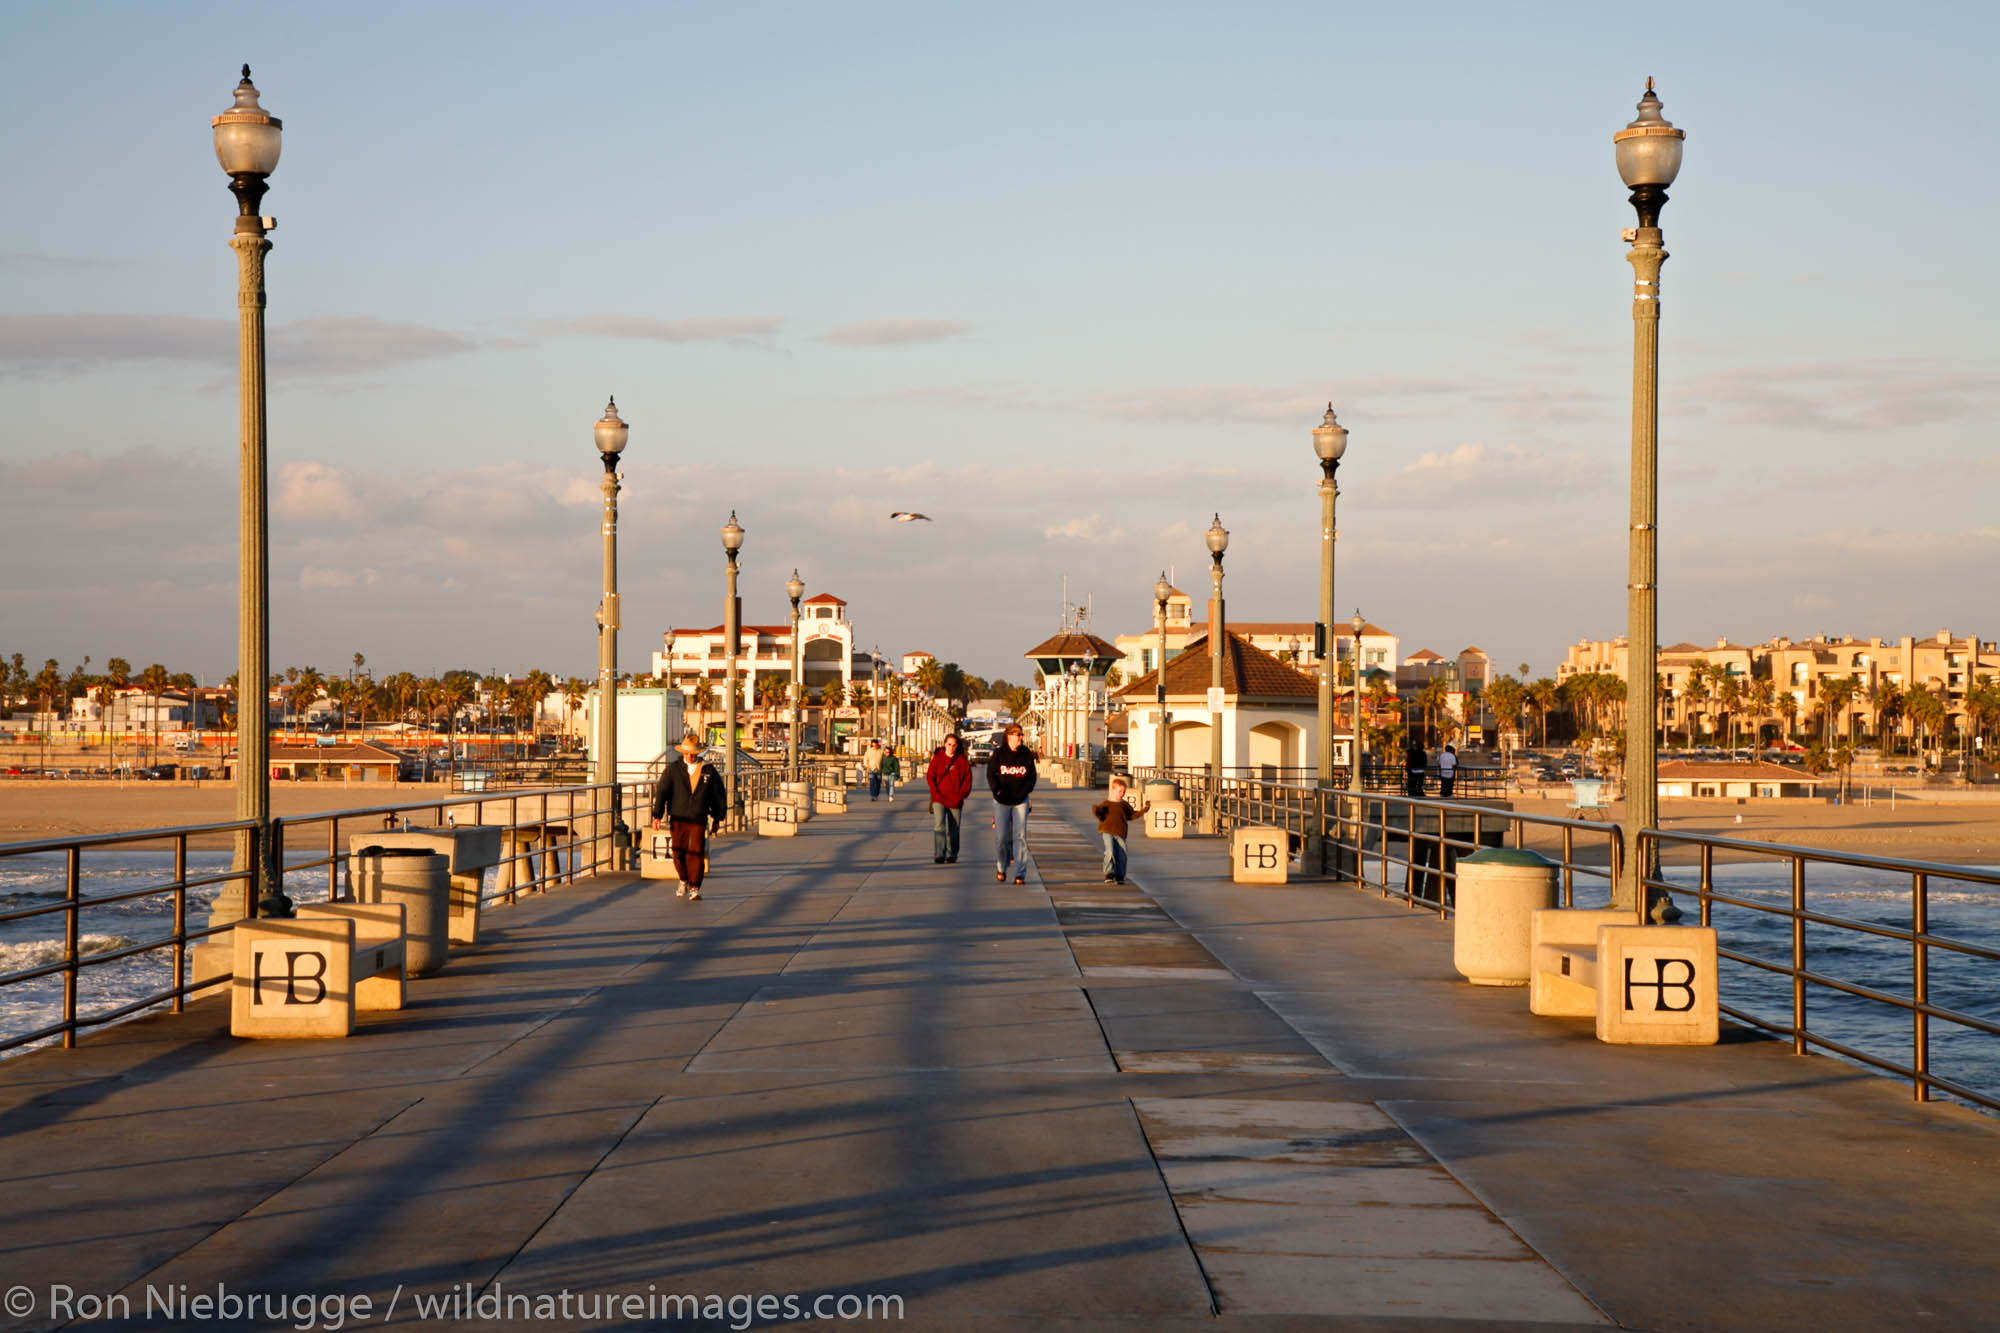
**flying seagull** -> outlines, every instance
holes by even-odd
[[[934,521],[927,515],[915,512],[896,511],[891,514],[892,520],[903,523],[907,523],[920,520],[925,521]]]

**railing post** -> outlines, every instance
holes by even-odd
[[[1928,1014],[1924,1011],[1929,1002],[1928,983],[1928,945],[1924,938],[1928,931],[1928,875],[1916,872],[1913,876],[1912,915],[1912,933],[1917,937],[1913,943],[1913,1069],[1916,1076],[1913,1082],[1914,1100],[1930,1101]]]
[[[63,1048],[72,1049],[76,1044],[76,1006],[77,1000],[81,863],[82,850],[80,844],[68,847],[66,856],[65,967],[63,974]]]
[[[1806,1053],[1806,993],[1803,975],[1806,957],[1804,906],[1804,861],[1801,855],[1795,853],[1791,856],[1792,878],[1792,978],[1793,1002],[1793,1053],[1802,1055]]]
[[[186,919],[187,835],[183,833],[176,837],[175,854],[175,881],[174,892],[172,984],[174,991],[169,1011],[176,1014],[185,1011],[183,989],[186,983],[186,942],[185,935]]]

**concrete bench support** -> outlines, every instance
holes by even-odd
[[[796,836],[799,830],[799,808],[786,800],[766,800],[758,803],[756,807],[756,827],[759,836]]]
[[[1181,839],[1185,837],[1186,817],[1185,804],[1178,800],[1160,800],[1150,805],[1145,812],[1144,825],[1146,836],[1150,838]]]
[[[1594,1017],[1597,1039],[1610,1044],[1715,1044],[1719,1034],[1716,938],[1713,928],[1694,926],[1634,925],[1625,911],[1578,911],[1546,910],[1535,912],[1530,1008],[1537,1014]]]
[[[303,906],[297,918],[245,920],[232,930],[235,967],[231,999],[231,1033],[250,1038],[299,1038],[344,1037],[352,1034],[356,1009],[401,1009],[405,998],[405,948],[402,904],[339,904]]]
[[[848,812],[848,793],[845,789],[821,787],[815,790],[814,801],[815,814],[843,814]]]
[[[1240,826],[1233,831],[1231,841],[1231,866],[1233,883],[1282,884],[1287,883],[1289,859],[1288,835],[1284,829],[1268,826]]]

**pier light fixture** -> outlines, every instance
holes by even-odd
[[[617,633],[621,627],[620,600],[617,588],[617,549],[618,497],[621,487],[616,469],[629,435],[629,425],[619,416],[614,397],[609,398],[603,416],[593,424],[593,440],[601,461],[603,591],[598,613],[598,662],[597,759],[593,778],[608,814],[610,836],[597,844],[600,861],[622,871],[630,843],[630,829],[622,817],[617,761],[617,714],[618,710]]]
[[[252,915],[291,916],[293,906],[283,892],[270,821],[270,763],[268,725],[269,659],[269,565],[266,406],[265,257],[273,247],[266,235],[276,222],[260,215],[261,204],[282,150],[282,122],[263,108],[246,63],[231,106],[211,120],[216,157],[237,200],[238,212],[230,244],[238,259],[239,360],[240,370],[238,748],[234,777],[237,819],[255,823],[236,834],[234,866],[248,878],[228,885],[214,906],[210,924],[221,925]]]
[[[791,691],[791,706],[787,745],[787,768],[792,780],[798,780],[799,745],[802,711],[802,647],[800,639],[800,603],[805,587],[796,567],[786,585],[791,608],[792,667]]]
[[[1334,627],[1336,527],[1338,488],[1336,475],[1348,443],[1348,431],[1340,425],[1330,400],[1321,423],[1310,431],[1321,475],[1317,485],[1321,506],[1319,605],[1315,633],[1319,669],[1316,716],[1316,784],[1323,792],[1334,789],[1333,746],[1337,656]],[[1325,847],[1317,836],[1308,839],[1307,863],[1324,868]]]
[[[741,629],[740,602],[737,591],[738,558],[744,542],[744,531],[733,509],[719,533],[726,558],[725,587],[725,735],[723,743],[724,775],[732,826],[743,827],[743,811],[737,779],[737,760],[740,696],[739,663]]]
[[[1211,527],[1205,533],[1205,541],[1212,558],[1219,566],[1228,544],[1230,534],[1220,523],[1218,512],[1214,517]]]
[[[1166,616],[1169,599],[1174,591],[1163,570],[1153,589],[1156,606],[1156,623],[1158,646],[1156,669],[1156,765],[1163,770],[1172,768],[1172,746],[1169,716],[1167,710],[1165,676],[1167,655],[1166,646]]]
[[[1230,533],[1221,525],[1218,512],[1204,538],[1212,560],[1212,593],[1209,618],[1209,651],[1211,660],[1209,798],[1202,826],[1205,833],[1214,834],[1220,831],[1220,805],[1223,762],[1223,712],[1220,704],[1224,682],[1224,655],[1227,643],[1226,616],[1223,594],[1224,572],[1223,563]]]
[[[1619,878],[1613,887],[1613,906],[1634,912],[1638,921],[1678,919],[1678,911],[1664,894],[1649,902],[1648,879],[1657,879],[1657,852],[1651,842],[1642,858],[1640,833],[1658,826],[1656,711],[1657,707],[1658,485],[1658,364],[1661,268],[1668,257],[1658,221],[1682,162],[1685,132],[1665,120],[1650,77],[1633,120],[1613,135],[1617,168],[1640,224],[1623,232],[1635,281],[1633,298],[1634,350],[1628,602],[1624,855]]]
[[[1350,622],[1353,639],[1353,732],[1351,740],[1350,790],[1358,796],[1363,788],[1361,769],[1363,737],[1362,698],[1362,634],[1366,623],[1358,607]],[[1357,853],[1356,870],[1357,879],[1359,874],[1359,859]]]

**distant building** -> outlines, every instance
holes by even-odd
[[[1258,622],[1229,620],[1226,630],[1280,661],[1316,671],[1319,664],[1313,621]],[[1148,628],[1114,636],[1113,642],[1120,654],[1118,669],[1123,682],[1154,671],[1160,665],[1161,643],[1157,604],[1148,598]],[[1167,598],[1165,617],[1165,655],[1169,661],[1185,650],[1191,640],[1206,639],[1208,631],[1206,615],[1199,623],[1192,619],[1193,599],[1176,587]],[[1381,627],[1364,621],[1360,638],[1361,667],[1366,676],[1394,674],[1397,665],[1398,637]],[[1337,662],[1353,662],[1356,641],[1349,621],[1337,621],[1334,627],[1334,650]]]
[[[1315,769],[1319,760],[1316,739],[1318,685],[1313,675],[1279,660],[1231,630],[1223,660],[1222,761],[1225,769],[1255,771],[1272,777]],[[1167,663],[1165,673],[1167,719],[1163,730],[1171,733],[1171,755],[1175,768],[1208,766],[1212,748],[1212,720],[1208,699],[1212,670],[1206,638],[1197,638]],[[1162,724],[1156,700],[1156,678],[1150,671],[1113,692],[1113,700],[1125,704],[1129,763],[1136,768],[1160,764]],[[1336,731],[1334,762],[1347,762],[1348,734]]]
[[[1658,795],[1662,798],[1767,799],[1816,797],[1821,780],[1796,768],[1766,761],[1713,762],[1672,760],[1659,763],[1657,770]]]

